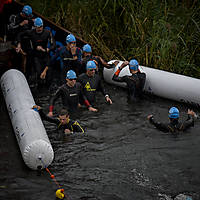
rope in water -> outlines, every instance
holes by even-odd
[[[42,162],[45,169],[49,174],[51,179],[53,179],[59,189],[56,191],[56,197],[60,199],[62,199],[67,198],[65,199],[70,200],[69,196],[64,192],[64,190],[60,185],[55,178],[55,177],[45,165],[41,157],[37,158]]]

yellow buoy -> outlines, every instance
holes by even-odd
[[[65,195],[64,194],[64,189],[58,189],[56,192],[56,197],[59,199],[64,199]]]

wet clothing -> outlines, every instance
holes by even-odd
[[[57,58],[61,57],[60,58],[61,76],[61,81],[63,85],[65,83],[65,79],[67,71],[72,70],[74,70],[78,76],[80,74],[80,70],[81,64],[80,65],[82,54],[81,49],[77,47],[76,49],[76,53],[77,59],[73,59],[74,55],[72,55],[71,51],[68,50],[66,46],[64,46],[59,48],[58,48],[54,55],[51,58],[51,65],[52,65],[56,62]]]
[[[128,96],[130,101],[135,101],[142,96],[142,94],[144,86],[146,79],[146,74],[139,71],[136,73],[129,76],[128,75],[121,77],[119,77],[120,69],[118,69],[113,76],[112,80],[120,82],[125,82],[127,84],[128,92]]]
[[[9,34],[10,34],[16,39],[17,34],[21,32],[27,31],[32,29],[34,25],[34,20],[33,22],[34,16],[32,15],[28,16],[24,15],[21,13],[20,13],[16,15],[11,15],[9,19],[10,24],[8,24],[8,30]],[[24,44],[22,49],[23,49],[25,52],[27,48],[31,48],[30,47],[30,40],[25,36],[21,39],[23,39],[23,43],[21,44]],[[24,24],[23,26],[19,25],[25,20],[28,20],[28,24]],[[28,47],[27,46],[28,44]]]
[[[35,29],[31,29],[33,30],[29,30],[22,32],[20,32],[17,36],[17,42],[20,43],[18,42],[22,43],[22,40],[23,36],[27,36],[30,40],[32,45],[32,51],[31,56],[34,63],[34,70],[37,74],[37,78],[38,80],[40,79],[39,77],[41,73],[47,65],[49,68],[49,63],[50,61],[49,56],[49,52],[45,51],[45,52],[37,50],[37,46],[42,46],[43,49],[47,50],[48,44],[49,42],[51,45],[49,48],[49,50],[51,50],[55,49],[55,41],[52,35],[49,31],[45,30],[44,29],[41,33],[37,33]],[[47,76],[48,78],[48,75]]]
[[[88,55],[82,59],[81,64],[81,72],[84,73],[86,72],[86,65],[88,61],[94,61],[96,63],[97,67],[96,73],[100,73],[101,76],[103,73],[103,68],[102,63],[99,57],[91,55]],[[105,68],[114,68],[115,66],[114,64],[110,64]]]
[[[97,69],[101,68],[100,67],[100,63],[101,65],[100,59],[92,55],[87,55],[89,56],[84,57],[81,62],[81,72],[84,73],[88,70],[86,70],[86,65],[88,61],[95,61],[96,65],[97,65]]]
[[[78,104],[80,103],[80,99],[84,98],[82,97],[81,84],[79,83],[77,83],[73,86],[75,87],[70,87],[66,84],[64,84],[60,87],[58,88],[56,92],[50,99],[50,104],[49,111],[51,112],[53,111],[53,107],[56,100],[60,97],[62,98],[62,102],[64,107],[70,112],[76,112],[78,109]]]
[[[56,48],[50,51],[50,57],[53,57],[55,55],[59,48],[63,47],[64,45],[59,41],[55,41],[56,45]],[[58,60],[56,61],[60,60],[62,59],[58,56],[56,60]],[[50,42],[49,44],[48,42],[48,49],[51,45]]]
[[[72,121],[74,120],[69,119],[69,122],[66,124],[62,125],[59,119],[59,118],[48,117],[42,110],[41,108],[39,111],[40,117],[41,115],[42,120],[45,120],[49,122],[54,123],[57,125],[58,129],[62,131],[63,134],[65,129],[69,129],[72,133],[77,132],[85,133],[84,132],[84,130],[77,121]]]
[[[23,15],[20,13],[16,15],[11,15],[9,19],[10,24],[8,24],[8,30],[10,31],[14,31],[15,35],[16,34],[23,31],[30,30],[31,30],[34,25],[33,18],[34,20],[34,16],[32,15],[29,16]],[[24,24],[23,26],[19,25],[25,20],[28,20],[28,24]]]
[[[94,74],[94,76],[90,77],[85,73],[83,73],[78,77],[77,81],[81,83],[82,87],[82,89],[84,97],[84,104],[87,106],[93,105],[95,103],[96,97],[95,99],[96,93],[96,91],[101,91],[104,96],[108,95],[107,92],[106,92],[101,79],[99,75],[98,74]]]
[[[42,46],[42,48],[46,50],[48,46],[48,42],[49,43],[51,44],[49,48],[50,51],[54,49],[55,49],[56,46],[55,41],[52,35],[48,30],[44,30],[40,33],[37,33],[35,29],[34,29],[22,32],[20,32],[17,36],[17,42],[21,42],[22,37],[25,36],[29,37],[32,43],[33,53],[34,56],[36,57],[43,58],[50,55],[49,54],[49,53],[37,50],[37,46]]]
[[[170,132],[175,135],[179,132],[181,131],[185,131],[186,130],[192,126],[194,126],[194,118],[189,115],[188,114],[188,118],[187,120],[183,122],[179,122],[178,119],[176,119],[170,120],[170,122],[165,124],[165,123],[156,122],[153,117],[153,115],[149,120],[151,124],[152,124],[158,129],[164,132]]]

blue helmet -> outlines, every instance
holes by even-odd
[[[77,78],[76,74],[73,70],[69,70],[66,75],[66,79],[76,79]]]
[[[88,61],[86,65],[86,70],[91,69],[96,69],[96,65],[94,61]]]
[[[23,13],[27,16],[32,15],[32,9],[29,5],[25,5],[22,10],[22,14]]]
[[[76,42],[76,39],[74,35],[73,34],[69,34],[66,38],[66,42],[67,44],[71,42]]]
[[[138,61],[134,59],[132,59],[132,61],[131,59],[129,63],[130,69],[137,71],[139,67]]]
[[[179,110],[175,107],[171,107],[169,111],[169,113],[168,117],[171,118],[175,119],[179,118]]]
[[[41,18],[37,17],[34,21],[34,25],[35,27],[39,27],[43,26],[43,20]]]
[[[88,44],[87,44],[83,46],[83,51],[89,53],[93,52],[92,51],[92,49],[90,45]]]

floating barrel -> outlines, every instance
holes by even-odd
[[[35,170],[39,168],[45,168],[50,165],[54,157],[54,153],[50,142],[45,129],[38,112],[33,110],[32,108],[35,103],[29,87],[25,77],[20,71],[14,69],[10,69],[2,75],[1,80],[0,78],[1,88],[3,93],[7,108],[12,124],[15,133],[20,149],[23,159],[27,166],[32,169]]]
[[[158,96],[169,99],[177,101],[191,104],[196,106],[200,106],[200,79],[198,79],[186,76],[173,73],[161,70],[151,68],[143,66],[139,66],[140,71],[146,73],[146,80],[144,89],[145,91]],[[117,82],[112,80],[112,78],[114,74],[124,61],[120,61],[116,67],[114,69],[110,69],[104,68],[103,74],[104,78],[105,81],[111,84],[117,85],[122,87],[126,87],[126,83]],[[119,76],[130,75],[129,67],[127,65],[126,67],[122,69],[119,75]],[[113,61],[109,61],[109,64],[113,63],[116,60],[111,60]]]

